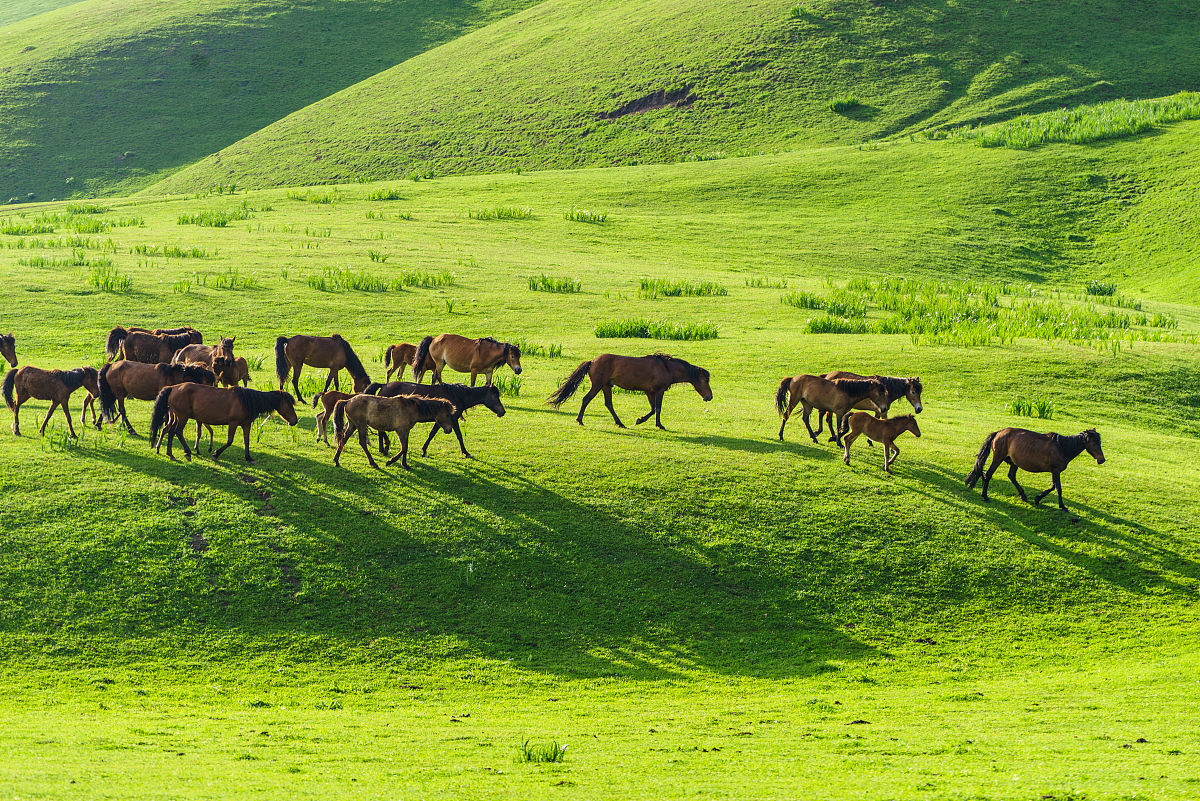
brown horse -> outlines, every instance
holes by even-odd
[[[130,333],[142,333],[153,334],[158,336],[188,334],[191,343],[201,343],[203,339],[202,334],[194,328],[188,326],[166,329],[157,329],[151,330],[138,327],[126,327],[117,326],[110,330],[106,340],[106,360],[111,361],[117,358],[121,351],[122,343]]]
[[[146,363],[169,363],[176,352],[193,343],[191,334],[160,335],[135,331],[128,334],[123,341],[119,355],[124,359]]]
[[[244,386],[249,386],[251,378],[247,360],[241,356],[228,360],[220,360],[214,359],[214,370],[219,381],[226,387],[236,386],[240,383]]]
[[[298,399],[304,403],[298,384],[300,372],[305,364],[318,368],[328,368],[329,372],[323,388],[326,392],[332,383],[335,389],[340,389],[337,374],[343,367],[349,372],[353,380],[354,392],[360,392],[371,382],[361,362],[347,341],[337,333],[327,337],[301,335],[290,337],[278,336],[275,345],[276,366],[280,389],[284,388],[290,371],[292,375],[292,382]]]
[[[576,421],[582,426],[584,413],[589,403],[598,393],[603,392],[606,406],[618,427],[625,428],[615,411],[612,402],[612,390],[614,386],[624,389],[645,392],[650,402],[650,412],[635,421],[639,425],[654,415],[657,428],[665,430],[661,422],[661,408],[664,394],[673,384],[690,383],[706,402],[712,400],[709,371],[667,354],[657,353],[641,357],[632,357],[610,354],[601,354],[592,360],[581,363],[546,402],[557,408],[575,393],[585,376],[590,378],[590,389],[583,399]]]
[[[326,445],[330,446],[328,438],[328,424],[331,419],[333,409],[337,402],[349,399],[354,394],[341,392],[336,390],[330,390],[315,393],[310,404],[315,409],[320,405],[321,409],[315,414],[316,428],[316,437],[318,441],[323,441]],[[378,387],[377,383],[371,385]]]
[[[833,371],[822,376],[828,380],[847,379],[872,379],[881,382],[887,391],[888,405],[902,398],[906,398],[918,415],[923,409],[921,397],[923,386],[919,378],[900,378],[877,375],[866,376],[843,371]],[[834,441],[832,434],[835,429],[832,413],[826,412],[819,419],[819,425],[816,433],[820,435],[827,419],[831,433],[830,441]],[[868,401],[863,401],[855,405],[855,409],[868,409],[873,408]]]
[[[187,382],[211,385],[215,384],[215,373],[201,365],[148,364],[126,360],[119,360],[105,365],[99,372],[99,396],[105,420],[112,422],[119,416],[131,434],[135,434],[125,408],[125,399],[130,398],[153,402],[164,387]]]
[[[1052,486],[1038,495],[1031,503],[1036,506],[1050,491],[1057,491],[1060,510],[1066,510],[1063,500],[1060,476],[1072,460],[1085,450],[1101,465],[1105,462],[1100,436],[1094,427],[1073,436],[1066,436],[1055,433],[1044,434],[1020,428],[1006,428],[988,435],[979,452],[973,469],[966,479],[966,485],[971,489],[982,475],[982,500],[988,501],[987,490],[992,476],[1001,463],[1009,463],[1008,475],[1022,500],[1029,500],[1016,478],[1017,468],[1032,472],[1051,472]],[[989,451],[993,454],[993,462],[984,474],[984,467]]]
[[[402,449],[385,464],[389,466],[399,459],[406,470],[411,469],[407,462],[408,438],[413,425],[422,422],[434,422],[448,433],[453,432],[455,408],[449,401],[405,395],[389,398],[381,398],[363,393],[337,402],[334,408],[335,433],[338,443],[333,462],[338,467],[340,456],[351,434],[357,431],[360,444],[373,468],[379,469],[369,450],[367,442],[368,428],[396,432]]]
[[[403,380],[405,369],[414,362],[418,346],[407,343],[401,344],[389,345],[385,352],[384,362],[387,369],[386,380],[390,381],[394,372],[399,371],[396,377],[398,381]],[[419,373],[417,384],[426,371],[433,370],[435,366],[433,360],[426,354],[425,362],[419,371],[414,371],[415,375]]]
[[[401,395],[443,399],[451,403],[456,409],[454,416],[454,432],[458,439],[463,457],[474,458],[466,450],[459,422],[467,410],[482,404],[498,417],[503,417],[506,411],[501,400],[499,388],[495,386],[471,387],[461,384],[441,384],[426,386],[411,382],[396,381],[382,385],[372,384],[365,392],[382,397],[395,397]],[[440,429],[436,425],[431,428],[429,436],[422,448],[421,455],[426,456],[428,447]],[[381,454],[386,455],[389,448],[386,434],[381,431],[379,437]]]
[[[52,403],[39,430],[43,435],[55,409],[61,406],[64,416],[67,420],[71,438],[76,436],[70,415],[68,402],[71,394],[82,386],[95,395],[100,394],[97,383],[98,371],[92,367],[82,367],[67,371],[57,370],[45,370],[28,365],[8,371],[3,380],[2,390],[6,405],[14,415],[12,430],[15,435],[20,436],[19,419],[19,407],[28,399],[48,400]]]
[[[0,355],[10,367],[16,367],[18,364],[15,348],[15,337],[11,332],[5,335],[0,335]]]
[[[921,433],[915,417],[911,415],[903,415],[888,419],[879,419],[868,412],[852,412],[844,418],[845,427],[842,432],[844,452],[844,463],[850,465],[850,447],[855,439],[864,434],[871,440],[882,442],[884,446],[884,470],[890,474],[890,466],[899,454],[899,450],[893,442],[898,436],[906,431],[910,431],[919,438]]]
[[[235,337],[222,337],[217,345],[191,344],[177,351],[172,357],[170,362],[176,364],[199,363],[213,369],[216,358],[222,358],[232,363],[235,358],[233,348]]]
[[[442,383],[442,371],[447,364],[456,371],[470,374],[470,385],[474,387],[477,374],[485,374],[487,386],[492,384],[492,374],[495,369],[506,364],[518,375],[522,372],[520,347],[507,342],[500,342],[490,337],[471,339],[453,334],[442,334],[436,337],[428,336],[421,341],[413,358],[414,376],[419,384],[426,369],[433,369],[433,383]]]
[[[228,441],[213,454],[214,460],[218,459],[223,451],[231,445],[239,426],[243,433],[246,462],[253,462],[249,449],[250,427],[258,417],[276,410],[289,425],[295,426],[298,421],[292,396],[282,391],[265,392],[241,387],[221,388],[188,382],[162,388],[156,398],[152,413],[150,439],[156,443],[156,452],[161,446],[160,430],[166,440],[167,454],[173,461],[172,439],[177,436],[188,460],[192,457],[182,431],[191,418],[207,425],[228,425]]]
[[[783,440],[784,427],[796,405],[802,404],[803,421],[814,443],[819,442],[809,422],[811,410],[815,408],[820,413],[828,411],[833,413],[838,423],[838,428],[834,430],[834,441],[841,445],[840,429],[844,418],[856,404],[866,400],[881,414],[888,408],[887,391],[881,383],[872,379],[859,380],[851,379],[830,380],[817,375],[801,374],[781,381],[776,394],[776,407],[783,419],[779,433],[779,440]]]

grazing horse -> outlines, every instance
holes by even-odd
[[[882,415],[888,407],[886,388],[879,382],[872,379],[846,379],[830,380],[817,375],[802,374],[781,380],[776,395],[776,407],[783,419],[779,433],[779,440],[783,440],[784,427],[796,405],[802,403],[803,421],[814,443],[819,442],[809,422],[811,410],[815,408],[821,413],[828,411],[833,413],[838,424],[834,431],[834,441],[841,445],[840,431],[843,419],[856,404],[866,400]]]
[[[55,409],[61,406],[67,421],[71,437],[76,437],[69,411],[68,403],[70,395],[81,387],[98,396],[98,371],[92,367],[82,367],[67,371],[57,370],[45,370],[28,365],[9,370],[3,379],[2,390],[6,405],[14,415],[12,430],[15,435],[20,436],[19,419],[19,407],[28,399],[48,400],[52,403],[39,430],[43,435]]]
[[[442,383],[442,371],[446,365],[459,372],[470,373],[470,386],[475,386],[476,376],[481,373],[486,376],[486,384],[491,386],[493,370],[506,364],[518,375],[522,372],[520,347],[507,342],[500,342],[490,337],[471,339],[453,334],[442,334],[436,337],[428,336],[421,341],[413,358],[414,376],[419,384],[427,368],[433,370],[432,383]]]
[[[153,402],[164,387],[187,382],[211,385],[215,384],[215,373],[201,365],[148,364],[126,360],[119,360],[105,365],[99,372],[99,396],[104,416],[107,421],[112,422],[119,416],[131,434],[136,434],[129,420],[125,407],[125,399],[130,398]]]
[[[338,443],[333,462],[338,467],[340,456],[351,434],[357,430],[360,444],[373,468],[379,469],[370,452],[367,443],[368,428],[396,432],[402,449],[385,464],[389,466],[399,459],[406,470],[411,469],[407,462],[408,438],[412,427],[419,422],[434,422],[448,433],[453,431],[456,408],[446,400],[403,395],[392,398],[381,398],[365,394],[360,394],[337,402],[334,408],[335,433]]]
[[[5,335],[0,335],[0,355],[10,367],[16,367],[18,364],[15,348],[15,337],[11,332]]]
[[[253,462],[249,449],[250,427],[258,417],[276,410],[289,425],[295,426],[298,421],[292,396],[282,391],[265,392],[241,387],[221,388],[187,382],[163,388],[156,398],[152,413],[150,439],[156,442],[156,453],[161,445],[160,430],[166,440],[167,454],[173,461],[172,439],[177,436],[189,461],[192,455],[182,434],[190,418],[207,425],[228,425],[228,440],[212,455],[215,461],[232,443],[238,428],[242,428],[246,462]]]
[[[1051,472],[1052,486],[1035,497],[1031,504],[1036,505],[1051,491],[1057,491],[1060,510],[1066,510],[1063,500],[1060,476],[1072,460],[1086,450],[1100,465],[1105,462],[1100,436],[1094,427],[1073,436],[1066,436],[1055,433],[1044,434],[1020,428],[1005,428],[987,436],[978,454],[974,467],[964,483],[971,489],[982,475],[982,500],[988,501],[987,491],[990,480],[1001,463],[1009,463],[1008,475],[1022,500],[1029,500],[1016,478],[1017,468],[1032,472]],[[993,462],[984,474],[984,467],[989,451],[993,454]]]
[[[118,326],[110,330],[106,340],[106,360],[111,361],[117,358],[121,351],[122,344],[129,333],[147,333],[161,336],[169,335],[189,334],[190,342],[197,344],[203,341],[202,334],[197,330],[189,326],[167,329],[157,329],[151,330],[138,327],[132,327],[126,328]]]
[[[833,371],[822,376],[828,380],[847,379],[872,379],[881,382],[887,391],[889,405],[901,398],[906,398],[918,415],[923,409],[921,397],[923,387],[920,378],[900,378],[876,375],[866,376],[843,371]],[[832,414],[828,412],[819,417],[817,435],[821,434],[827,417],[831,435],[830,441],[835,441],[832,433],[836,430]],[[868,409],[872,408],[866,400],[855,405],[855,409]]]
[[[661,410],[664,393],[675,383],[690,383],[706,402],[712,399],[709,371],[662,352],[641,357],[632,357],[610,354],[601,354],[592,360],[581,363],[546,402],[557,408],[575,393],[585,376],[590,378],[590,389],[583,399],[576,421],[582,426],[584,413],[589,403],[598,393],[603,392],[606,405],[618,427],[625,428],[615,411],[612,402],[612,390],[614,386],[624,389],[645,392],[650,402],[650,412],[635,421],[639,425],[654,415],[657,428],[665,430],[661,422]]]
[[[179,364],[196,363],[203,364],[211,369],[215,369],[215,359],[222,358],[231,363],[235,358],[233,347],[236,337],[222,337],[217,345],[191,344],[177,351],[170,360],[172,364]]]
[[[443,399],[451,403],[455,408],[453,428],[460,444],[460,450],[465,458],[474,458],[466,450],[459,422],[467,410],[482,404],[498,417],[503,417],[506,411],[501,401],[499,388],[495,386],[471,387],[461,384],[442,384],[426,386],[411,382],[395,381],[382,385],[372,384],[365,392],[382,397],[393,397],[401,395]],[[427,449],[439,430],[436,425],[431,428],[430,433],[421,451],[422,456],[427,455]],[[389,447],[386,434],[380,431],[379,444],[381,454],[386,455]]]
[[[864,434],[870,439],[884,444],[884,471],[891,474],[890,466],[899,454],[899,450],[893,442],[898,436],[906,431],[910,431],[918,438],[922,435],[914,415],[903,415],[888,419],[880,419],[866,412],[853,412],[845,417],[843,431],[844,463],[850,465],[850,446],[857,437]]]
[[[240,356],[232,359],[220,360],[214,359],[214,370],[219,381],[226,387],[236,386],[240,383],[244,386],[249,386],[251,379],[248,364],[245,358]]]
[[[326,392],[332,383],[335,389],[340,389],[337,374],[343,367],[352,375],[354,392],[360,392],[371,382],[361,362],[347,341],[337,333],[328,337],[301,335],[290,337],[278,337],[275,344],[276,367],[280,390],[284,388],[290,371],[292,375],[292,383],[299,401],[304,402],[298,383],[300,372],[305,364],[318,368],[328,368],[329,372],[323,388]]]
[[[129,333],[122,343],[119,355],[124,359],[146,363],[169,363],[175,353],[193,343],[193,335],[187,333],[170,335],[166,334],[161,335],[134,331]]]
[[[387,369],[386,380],[390,381],[394,372],[398,371],[396,379],[401,382],[404,376],[405,368],[413,363],[417,352],[417,346],[407,343],[389,345],[385,352],[384,362]],[[433,370],[435,366],[433,360],[426,354],[425,362],[419,371],[414,371],[418,376],[418,383],[426,371]]]

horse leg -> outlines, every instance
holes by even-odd
[[[255,460],[251,457],[249,447],[251,421],[248,421],[241,426],[242,428],[244,443],[245,459],[247,463],[253,463]]]
[[[458,419],[454,419],[453,427],[459,442],[461,452],[465,458],[473,458],[471,454],[466,450]],[[431,439],[433,433],[437,431],[438,427],[436,422],[431,432]]]
[[[238,426],[237,424],[229,424],[227,442],[218,449],[213,455],[214,461],[218,460],[220,456],[232,443],[236,435]],[[247,455],[248,453],[248,427],[246,427],[247,447]]]
[[[186,419],[176,425],[178,426],[174,430],[174,436],[178,437],[180,443],[184,450],[186,459],[190,462],[192,453],[189,449],[183,434],[186,427]],[[168,439],[168,451],[170,454],[170,439]]]
[[[210,435],[209,453],[212,453],[214,443],[213,439],[214,435],[213,429],[211,425],[206,425],[207,428]]]
[[[795,407],[799,402],[799,398],[793,396],[788,407],[784,413],[779,432],[779,438],[782,442],[784,438],[784,427]]]
[[[899,448],[895,445],[894,441],[889,443],[885,443],[885,452],[889,445],[892,453],[891,458],[891,463],[895,462],[900,452]]]
[[[808,432],[814,444],[819,444],[818,440],[811,427],[810,420],[811,411],[814,407],[806,400],[802,403],[802,418]]]
[[[650,406],[650,411],[645,415],[639,418],[635,422],[636,425],[640,425],[654,415],[656,408],[656,403],[655,401],[656,397],[654,392],[648,391],[646,393]]]
[[[19,410],[21,405],[25,400],[19,392],[16,395],[16,402],[14,406],[14,418],[12,426],[12,430],[15,436],[21,436],[19,426]]]
[[[368,430],[366,426],[358,428],[358,438],[361,446],[372,468],[377,470],[380,469],[370,453],[367,442]]]
[[[1059,482],[1057,473],[1052,473],[1052,485],[1048,489],[1036,496],[1034,503],[1034,505],[1038,505],[1044,497],[1056,489]],[[1059,491],[1060,503],[1061,508],[1061,490]]]
[[[69,396],[68,399],[64,400],[60,405],[65,418],[66,418],[71,438],[76,438],[77,436],[73,428],[73,422],[70,416],[68,402],[69,404]]]
[[[390,448],[390,441],[385,431],[380,430],[378,433],[378,444],[381,455],[384,456],[388,455]]]
[[[407,462],[408,439],[410,430],[402,430],[397,432],[398,437],[401,446],[399,452],[386,463],[388,467],[396,461],[400,459],[402,467],[406,470],[411,470]]]
[[[324,441],[327,446],[329,445],[325,423],[325,411],[323,406],[321,410],[315,414],[316,432],[316,437],[317,441]]]
[[[842,443],[842,437],[843,427],[847,425],[847,420],[851,410],[847,409],[842,415],[835,415],[837,426],[834,431],[835,437],[834,441],[840,446]]]
[[[43,435],[45,434],[45,430],[50,420],[53,413],[59,404],[57,400],[53,401],[49,410],[44,420],[39,429],[39,432]]]
[[[884,456],[885,472],[891,474],[891,464],[894,463],[896,456],[898,456],[899,450],[891,443],[884,441]]]
[[[193,448],[195,452],[199,453],[202,436],[202,424],[198,419],[196,422],[196,433],[195,442]]]
[[[1061,482],[1061,473],[1053,473],[1053,485],[1057,492],[1060,510],[1067,511],[1067,508],[1063,502]]]
[[[613,418],[616,424],[620,428],[625,428],[625,426],[618,417],[612,403],[612,390],[611,385],[605,384],[602,390],[604,397],[605,404]]]
[[[131,435],[137,435],[131,424],[127,415],[124,403],[125,398],[123,397],[118,398],[117,404],[121,420],[122,420]]]
[[[663,399],[665,394],[665,389],[657,394],[655,413],[656,426],[661,430],[666,430],[664,426],[661,423],[661,412]]]
[[[1015,464],[1010,464],[1008,475],[1010,481],[1016,488],[1018,493],[1022,500],[1028,502],[1028,499],[1022,486],[1018,482],[1016,477],[1018,469]]]
[[[577,416],[577,422],[582,426],[584,413],[588,405],[595,396],[601,391],[597,384],[592,384],[590,389],[584,397],[582,401],[580,410]]]
[[[428,447],[436,435],[439,428],[439,425],[435,422],[431,428],[429,435],[422,448],[422,456],[426,456]],[[458,429],[457,422],[456,420],[455,425],[456,432]],[[461,444],[461,434],[460,436],[460,446]],[[465,446],[463,449],[465,455]]]
[[[850,447],[854,440],[858,437],[858,433],[854,432],[850,432],[843,438],[843,442],[842,444],[844,452],[843,460],[846,465],[850,465]]]
[[[469,386],[473,387],[476,386],[477,373],[473,368],[470,372]],[[491,386],[491,376],[489,371],[486,377],[486,385]]]
[[[334,467],[339,466],[339,462],[340,456],[349,438],[348,436],[339,439],[333,460]]]
[[[341,391],[337,387],[337,382],[336,371],[331,368],[324,384],[323,391],[329,391],[331,383],[335,386],[335,391]]]
[[[300,391],[298,383],[300,374],[303,366],[303,361],[299,364],[292,364],[292,381],[294,390],[298,401],[302,403],[305,401]]]
[[[983,477],[982,486],[982,500],[988,501],[987,493],[987,489],[990,481],[993,475],[1000,465],[1008,459],[1001,459],[998,453],[994,453],[992,462]]]

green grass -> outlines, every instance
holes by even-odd
[[[572,206],[564,215],[564,219],[575,222],[581,222],[593,224],[602,224],[606,222],[608,218],[608,211],[601,212],[585,210]]]
[[[467,212],[469,219],[478,220],[525,220],[533,218],[533,209],[526,207],[503,205],[487,208],[481,208]]]
[[[1006,411],[1017,416],[1034,417],[1041,419],[1051,419],[1054,415],[1054,401],[1043,398],[1031,398],[1019,396],[1005,404]]]
[[[582,282],[572,278],[551,276],[544,274],[528,277],[528,286],[530,290],[555,293],[579,293],[582,288]]]
[[[713,282],[695,282],[684,280],[672,280],[660,278],[641,278],[639,282],[639,296],[644,298],[673,297],[713,297],[724,296],[728,294],[725,288]]]
[[[179,215],[177,219],[177,225],[195,225],[204,227],[221,228],[227,227],[230,223],[249,219],[253,216],[251,210],[243,204],[241,207],[229,210],[206,210],[194,213],[187,213]]]
[[[662,320],[654,320],[643,318],[624,318],[599,322],[594,327],[595,336],[599,338],[641,338],[675,340],[703,340],[717,338],[719,331],[718,326],[710,323],[680,323]]]

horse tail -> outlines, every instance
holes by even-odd
[[[398,347],[394,344],[391,344],[386,348],[384,362],[384,366],[386,370],[391,370],[393,366],[393,359],[395,355],[398,363],[398,358],[395,353]],[[397,362],[394,366],[398,367],[400,366]]]
[[[424,366],[433,340],[433,336],[426,336],[420,342],[415,353],[412,364],[416,381],[420,383],[425,371]]]
[[[117,399],[107,379],[107,374],[111,366],[111,363],[104,365],[101,369],[98,377],[99,397],[101,404],[102,412],[105,420],[111,422],[116,418],[117,412]]]
[[[7,407],[15,413],[15,401],[13,395],[17,369],[13,368],[8,371],[5,376],[3,382],[3,395]]]
[[[345,415],[346,400],[340,400],[334,405],[333,414],[335,430],[335,439],[339,442],[343,441],[346,430]]]
[[[121,346],[125,338],[129,332],[123,327],[118,326],[110,330],[106,343],[106,357],[108,361],[114,360],[120,352]]]
[[[993,444],[995,438],[999,432],[993,432],[987,436],[981,448],[978,453],[972,472],[966,477],[965,481],[967,488],[973,488],[976,482],[982,475],[986,461]]]
[[[775,403],[778,413],[782,416],[785,410],[785,406],[787,402],[790,386],[792,379],[789,377],[782,380],[777,390],[775,398]]]
[[[566,401],[575,393],[590,369],[593,361],[589,360],[581,363],[556,391],[549,397],[547,402],[556,408]]]
[[[276,340],[274,348],[276,363],[276,370],[281,392],[286,382],[290,368],[285,351],[287,341],[287,337],[279,336]]]
[[[158,439],[159,432],[166,421],[169,411],[169,401],[170,395],[175,385],[162,388],[156,397],[152,412],[149,440],[152,443]]]
[[[323,391],[321,392],[315,393],[312,399],[311,406],[315,409],[318,405],[321,398],[325,393]]]

